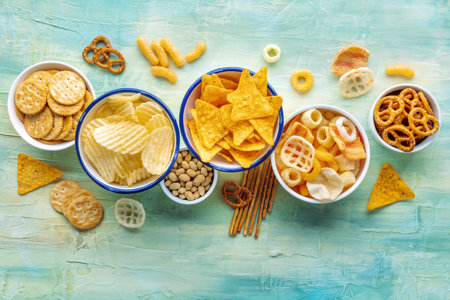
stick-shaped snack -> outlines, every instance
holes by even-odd
[[[185,57],[185,60],[189,63],[199,58],[205,50],[206,48],[206,43],[202,42],[199,42],[195,49],[187,54]]]
[[[157,65],[159,62],[159,60],[157,56],[155,55],[146,41],[144,37],[138,37],[137,42],[137,44],[139,48],[142,53],[152,65]]]
[[[182,67],[184,64],[184,60],[177,49],[173,44],[171,41],[166,38],[162,38],[160,42],[161,45],[164,49],[167,52],[178,67]]]
[[[175,72],[166,67],[156,66],[152,66],[151,68],[151,72],[153,75],[163,77],[169,80],[170,82],[175,83],[177,80],[177,76]]]
[[[168,67],[169,66],[169,62],[168,57],[165,51],[159,43],[155,41],[152,41],[151,46],[154,51],[159,59],[160,65],[164,67]]]

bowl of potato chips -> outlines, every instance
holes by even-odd
[[[279,144],[271,156],[272,168],[277,179],[282,187],[293,196],[308,203],[321,204],[335,202],[344,198],[352,193],[360,185],[368,170],[370,159],[370,145],[366,134],[360,123],[351,115],[340,108],[328,105],[312,105],[298,110],[287,118]]]
[[[220,171],[231,172],[237,172],[252,168],[258,165],[270,156],[280,138],[283,125],[282,99],[275,91],[267,81],[267,68],[263,67],[256,73],[243,68],[229,67],[212,70],[196,80],[188,90],[181,105],[179,122],[181,133],[186,145],[194,156],[208,166]]]
[[[141,192],[154,186],[166,177],[176,160],[180,141],[179,132],[176,120],[168,107],[159,99],[146,91],[130,88],[122,88],[105,93],[93,102],[82,115],[77,129],[75,142],[78,158],[83,168],[90,178],[103,188],[118,193],[130,193]]]

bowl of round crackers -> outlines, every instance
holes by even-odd
[[[85,75],[78,69],[66,63],[57,61],[45,61],[33,65],[27,68],[19,74],[11,86],[8,97],[8,113],[12,124],[17,133],[29,144],[40,149],[54,151],[65,149],[73,145],[77,126],[83,112],[95,98],[95,93],[91,84]]]
[[[205,74],[194,82],[185,94],[180,110],[180,116],[179,120],[181,133],[186,145],[194,156],[208,166],[220,171],[231,172],[237,172],[253,168],[261,163],[270,156],[281,136],[283,121],[282,99],[267,81],[267,68],[263,67],[256,73],[239,67],[227,67],[213,70]]]
[[[144,191],[154,186],[164,179],[176,162],[180,140],[178,126],[175,118],[169,108],[157,97],[143,90],[131,88],[121,88],[106,93],[97,98],[86,110],[81,117],[76,133],[75,145],[78,157],[82,167],[89,177],[100,186],[110,191],[118,193],[132,193]]]

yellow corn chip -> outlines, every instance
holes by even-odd
[[[22,195],[27,193],[54,181],[62,176],[62,171],[51,166],[41,161],[28,156],[24,154],[18,154],[17,167],[18,193]]]
[[[253,132],[253,127],[248,120],[240,121],[233,121],[231,118],[232,104],[228,104],[221,107],[220,110],[223,120],[224,124],[233,134],[233,140],[234,144],[239,145]]]
[[[237,162],[244,168],[249,168],[251,165],[255,160],[257,158],[260,151],[252,151],[250,152],[246,151],[241,151],[230,147],[229,151],[230,153]]]
[[[225,78],[219,77],[221,82],[223,85],[225,89],[234,90],[238,87],[238,84],[235,82],[231,80]]]
[[[262,118],[253,119],[249,120],[249,121],[253,127],[266,142],[270,145],[274,145],[273,136],[274,126],[278,116],[279,111],[281,107],[283,101],[280,96],[271,96],[266,98],[269,102],[273,109],[272,115]]]
[[[264,140],[261,140],[254,143],[248,142],[250,141],[245,141],[243,142],[239,145],[234,144],[231,134],[227,134],[224,138],[227,143],[233,148],[243,151],[258,151],[264,148],[266,144]]]
[[[259,134],[256,132],[254,131],[245,139],[253,142],[261,140],[261,138]]]
[[[223,139],[221,140],[216,144],[218,145],[223,148],[223,149],[228,150],[230,149],[230,145]]]
[[[269,116],[273,113],[273,109],[266,98],[261,95],[252,80],[248,70],[244,68],[239,82],[238,89],[228,95],[227,100],[233,104],[231,116],[232,120],[235,121],[245,120]]]
[[[207,85],[211,85],[219,87],[224,88],[224,87],[220,79],[217,74],[211,74],[213,75],[205,74],[202,78],[201,89],[202,95]]]
[[[205,88],[204,92],[202,94],[201,99],[208,102],[213,105],[217,107],[230,103],[227,100],[227,95],[234,91],[233,90],[229,90],[213,85],[207,85]]]
[[[368,206],[368,209],[371,210],[393,203],[398,201],[410,199],[414,198],[415,196],[414,192],[410,189],[395,170],[389,163],[385,163],[382,167],[376,183],[373,189]]]
[[[196,125],[194,119],[187,120],[187,124],[190,130],[193,141],[193,142],[200,157],[203,162],[209,162],[218,152],[222,150],[221,146],[215,145],[210,149],[206,149],[200,141],[199,136]]]
[[[224,149],[222,150],[217,154],[223,157],[229,162],[233,162],[233,160],[231,154],[226,150]]]
[[[266,97],[267,95],[267,67],[262,67],[257,73],[252,76],[252,80],[260,92],[262,96]]]
[[[225,126],[222,121],[220,110],[214,106],[205,101],[201,100],[197,100],[195,103],[195,107],[197,112],[197,125],[198,133],[201,137],[203,144],[206,148],[210,149],[228,133],[229,131]]]

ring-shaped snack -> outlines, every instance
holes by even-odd
[[[263,57],[265,61],[269,63],[273,63],[279,60],[281,55],[281,51],[280,47],[274,44],[268,44],[263,50]]]
[[[306,69],[300,69],[298,70],[293,72],[291,76],[291,85],[298,91],[303,93],[307,91],[313,86],[314,80],[313,74],[308,70]],[[305,82],[301,83],[299,82],[299,78],[300,79],[303,78]]]
[[[321,126],[317,131],[316,139],[319,144],[328,149],[330,149],[335,143],[335,142],[329,131],[329,130],[328,126]]]
[[[338,129],[340,134],[344,141],[349,142],[351,142],[355,140],[357,136],[357,130],[354,124],[350,120],[345,117],[339,117],[336,121],[336,126]],[[350,135],[349,133],[347,129],[347,127],[350,131]]]
[[[402,113],[405,107],[405,102],[401,97],[395,96],[387,96],[380,99],[377,103],[374,110],[374,119],[376,124],[380,126],[384,127],[388,126],[393,123],[396,117],[401,113]]]
[[[123,226],[129,228],[136,228],[140,227],[144,224],[145,218],[145,211],[143,205],[139,202],[133,199],[126,198],[122,198],[115,202],[115,215],[118,222]]]
[[[283,169],[280,174],[283,180],[289,187],[293,187],[301,183],[302,182],[302,178],[301,173],[297,170],[293,168],[288,167],[288,168]]]
[[[310,129],[313,129],[317,127],[321,124],[323,118],[322,114],[319,110],[315,109],[309,109],[302,114],[301,119],[300,119],[303,124]]]

